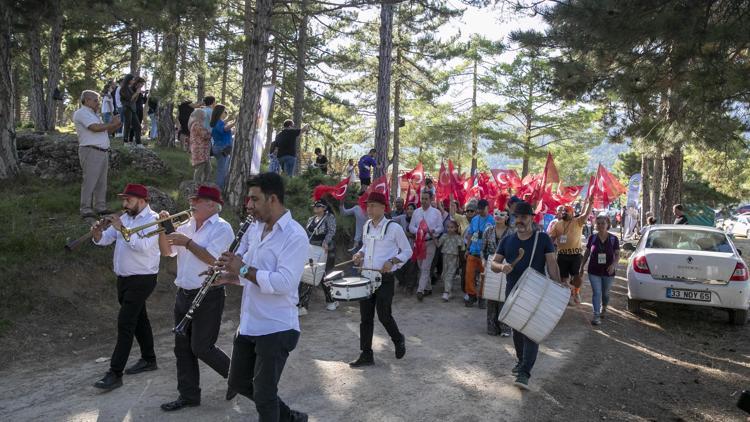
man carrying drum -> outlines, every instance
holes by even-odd
[[[394,293],[394,279],[393,272],[403,265],[411,256],[412,250],[402,227],[398,224],[392,224],[391,220],[384,218],[386,202],[387,200],[384,194],[377,192],[371,192],[367,199],[367,213],[370,218],[363,230],[363,246],[353,257],[355,264],[361,265],[366,269],[380,271],[382,284],[372,296],[359,302],[361,319],[360,328],[360,345],[361,353],[358,359],[350,363],[350,367],[360,367],[374,364],[372,341],[374,326],[374,316],[376,310],[379,319],[391,338],[395,345],[395,355],[397,359],[402,359],[406,352],[404,335],[400,332],[392,314],[391,306]]]
[[[507,236],[499,243],[491,269],[495,272],[502,272],[506,274],[506,299],[526,269],[530,267],[544,275],[546,267],[550,277],[554,280],[560,282],[560,275],[555,256],[555,251],[551,238],[545,233],[534,230],[533,221],[534,212],[532,206],[526,202],[518,202],[514,208],[515,224],[516,233]],[[537,357],[539,345],[514,328],[513,333],[513,340],[518,362],[512,370],[512,374],[516,376],[515,385],[523,390],[529,390],[528,384],[531,372]],[[519,260],[515,259],[521,254],[520,249],[524,251]],[[515,264],[502,263],[506,260]]]

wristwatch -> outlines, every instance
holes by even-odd
[[[244,278],[248,272],[249,270],[249,266],[245,265],[244,265],[240,268],[239,272],[239,276]]]
[[[397,263],[396,261],[395,263],[395,258],[392,258],[387,261],[389,262],[393,265],[396,265]]]

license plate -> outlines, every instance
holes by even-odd
[[[709,302],[711,301],[711,292],[690,290],[681,289],[667,288],[666,291],[666,297],[669,298],[698,301]]]

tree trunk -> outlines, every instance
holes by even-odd
[[[44,94],[44,82],[43,78],[44,70],[42,66],[39,27],[38,21],[32,24],[27,33],[29,46],[30,68],[30,95],[29,99],[30,107],[30,114],[36,130],[41,131],[46,131],[48,127],[46,120],[47,115],[46,110],[46,104]]]
[[[179,58],[180,56],[178,69],[179,75],[179,87],[182,88],[185,84],[185,77],[187,69],[187,44],[186,39],[181,42],[178,43]]]
[[[154,32],[153,36],[154,40],[154,56],[159,58],[160,48],[160,37],[158,33]],[[150,88],[150,92],[155,92],[155,88],[157,85],[158,77],[158,73],[156,73],[151,77]]]
[[[641,213],[640,218],[641,222],[641,226],[645,226],[647,222],[646,213],[651,210],[650,191],[650,165],[652,160],[645,154],[642,154],[641,159],[641,191],[642,195],[641,206]]]
[[[399,179],[400,141],[400,126],[401,92],[402,86],[400,74],[397,72],[394,83],[394,93],[393,106],[394,110],[393,147],[392,165],[391,186],[391,199],[394,200],[398,196],[400,189]],[[402,50],[397,46],[396,53],[396,66],[399,71],[402,60]]]
[[[174,147],[175,133],[173,111],[173,101],[176,69],[178,51],[179,35],[179,17],[170,17],[169,20],[175,23],[172,27],[167,30],[163,36],[162,51],[156,75],[159,81],[157,93],[158,105],[157,113],[158,115],[158,129],[157,127],[158,139],[157,141],[160,147]]]
[[[205,73],[207,69],[206,62],[206,35],[204,30],[200,30],[198,37],[198,62],[197,85],[197,97],[200,102],[205,96]]]
[[[134,75],[138,75],[140,70],[139,61],[140,61],[139,44],[139,31],[134,23],[130,25],[130,39],[131,43],[130,48],[130,74]],[[158,45],[158,39],[155,39],[156,45]],[[158,36],[155,33],[155,38]]]
[[[308,0],[301,0],[300,9],[300,13],[301,19],[298,31],[297,44],[296,69],[295,82],[295,91],[292,118],[298,127],[302,127],[302,122],[305,98],[305,82],[306,70],[305,65],[306,59],[307,37],[308,17],[307,10]],[[301,166],[301,138],[296,141],[296,155],[298,160],[298,164],[295,168],[295,174],[299,174]]]
[[[379,33],[380,37],[378,78],[376,104],[375,144],[377,165],[374,170],[374,178],[381,177],[387,173],[388,165],[388,149],[390,130],[390,90],[392,59],[391,55],[392,51],[393,3],[381,3],[380,24]]]
[[[659,206],[659,202],[661,193],[661,185],[663,169],[663,161],[661,151],[652,159],[653,165],[653,171],[651,177],[651,187],[650,198],[651,210],[658,224],[662,222]]]
[[[61,7],[60,0],[56,0],[50,6],[52,10],[53,18],[50,35],[50,42],[48,56],[47,88],[46,99],[46,114],[47,130],[51,131],[55,130],[56,112],[58,101],[54,97],[55,91],[58,87],[60,79],[61,49],[63,26],[63,15]]]
[[[237,134],[233,145],[228,182],[225,189],[225,195],[229,205],[239,212],[242,206],[246,190],[245,185],[250,176],[250,169],[254,147],[253,140],[256,129],[256,113],[262,88],[269,45],[268,41],[270,33],[271,21],[274,0],[256,0],[254,9],[249,1],[245,1],[245,34],[246,38],[245,53],[243,60],[243,89],[237,126]]]
[[[273,124],[273,119],[276,100],[277,96],[274,95],[269,107],[267,122],[267,131],[263,157],[267,157],[273,138],[274,127]],[[278,76],[278,47],[273,47],[273,56],[271,72],[271,83],[277,90]]]
[[[225,103],[227,88],[227,84],[229,68],[229,47],[225,46],[224,54],[224,58],[222,66],[221,90],[220,99],[220,103],[224,104]]]
[[[0,12],[0,179],[8,179],[16,176],[19,171],[16,147],[16,139],[14,111],[15,107],[14,101],[16,97],[14,87],[14,82],[11,78],[12,56],[12,39],[11,35],[13,19],[11,15],[13,8],[4,6]]]
[[[471,119],[471,137],[472,135],[471,144],[472,148],[471,153],[472,154],[470,175],[474,176],[477,169],[478,142],[477,113],[477,96],[478,74],[478,58],[475,56],[473,64],[473,77],[472,96]]]
[[[16,122],[20,122],[22,117],[21,116],[21,91],[19,88],[19,81],[20,75],[18,65],[17,63],[13,65],[12,76],[12,85],[13,89],[12,91],[14,96],[13,101],[14,116]],[[5,32],[0,33],[0,37],[5,35]],[[0,40],[0,42],[4,42],[4,40]],[[4,19],[4,16],[1,17]]]
[[[661,181],[661,191],[659,197],[659,212],[662,224],[669,222],[673,219],[672,206],[681,202],[683,171],[683,153],[679,146],[663,157],[662,161],[663,165]]]
[[[88,89],[95,89],[94,74],[95,63],[94,50],[91,48],[86,48],[83,52],[83,58],[84,86]]]

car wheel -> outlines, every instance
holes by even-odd
[[[641,301],[639,300],[632,299],[628,298],[627,301],[627,307],[628,311],[635,314],[639,314],[641,311]]]
[[[738,325],[745,325],[748,319],[748,310],[741,310],[733,309],[729,311],[729,319],[731,324]]]

